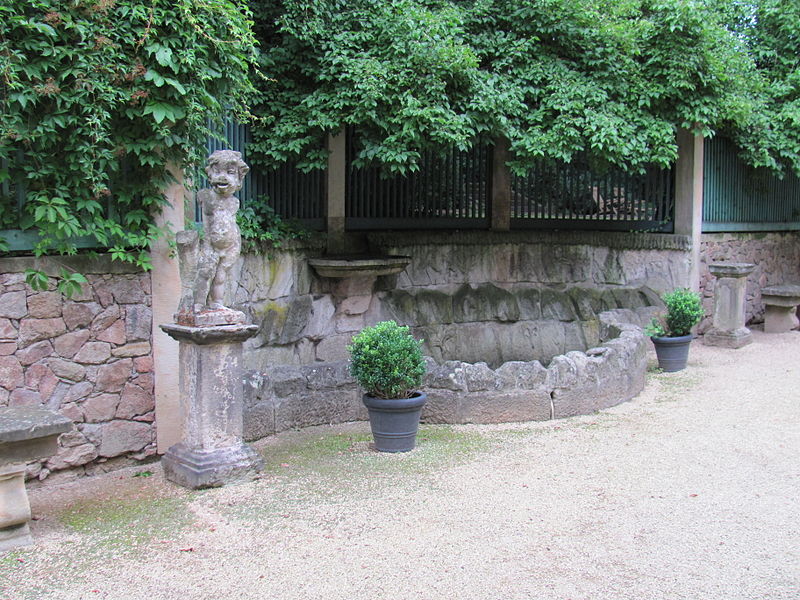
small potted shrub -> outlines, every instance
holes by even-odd
[[[693,338],[691,330],[700,320],[704,314],[699,294],[684,288],[680,288],[666,294],[662,297],[666,308],[666,314],[660,318],[654,318],[645,331],[649,335],[654,344],[660,368],[668,372],[680,371],[686,367],[690,343]]]
[[[419,342],[410,335],[408,327],[400,326],[393,321],[385,321],[364,329],[355,336],[348,348],[351,357],[350,372],[364,390],[363,401],[369,412],[370,423],[376,448],[383,452],[404,452],[414,449],[421,411],[427,395],[415,390],[422,382],[426,369]]]

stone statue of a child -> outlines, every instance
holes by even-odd
[[[219,150],[209,155],[205,170],[211,187],[199,191],[197,199],[201,207],[205,233],[200,237],[197,231],[181,231],[176,236],[179,256],[182,286],[182,296],[175,319],[178,324],[194,326],[209,326],[244,323],[245,318],[242,312],[229,309],[223,305],[224,290],[230,271],[240,254],[241,246],[241,236],[236,220],[236,214],[239,208],[239,200],[233,195],[241,188],[243,180],[249,169],[243,161],[239,152],[228,150]]]

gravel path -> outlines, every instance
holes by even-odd
[[[800,332],[769,336],[756,331],[754,344],[735,351],[693,345],[689,370],[674,374],[650,374],[645,392],[631,402],[591,416],[546,423],[426,429],[418,449],[406,456],[382,456],[367,449],[364,424],[307,430],[264,442],[263,449],[279,458],[260,481],[219,490],[187,492],[164,483],[156,466],[151,478],[118,472],[72,484],[32,490],[37,547],[14,553],[0,560],[0,598],[149,600],[166,599],[532,599],[800,599]],[[303,444],[314,442],[319,454],[303,450]]]

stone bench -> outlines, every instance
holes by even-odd
[[[788,284],[767,287],[761,290],[762,301],[765,305],[765,318],[764,331],[768,333],[781,333],[796,329],[800,323],[796,315],[797,307],[800,303],[800,285]]]
[[[57,450],[57,440],[59,435],[72,429],[72,421],[50,410],[30,407],[0,408],[0,552],[27,545],[32,543],[29,526],[31,512],[24,480],[26,463],[54,455]]]

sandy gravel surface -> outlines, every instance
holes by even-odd
[[[369,450],[365,424],[318,428],[280,436],[260,445],[269,463],[260,481],[219,490],[188,492],[163,482],[158,467],[113,473],[81,482],[32,490],[37,546],[0,558],[0,599],[351,599],[748,599],[800,599],[800,332],[769,336],[756,331],[754,344],[736,351],[693,345],[689,370],[675,374],[650,373],[646,390],[636,400],[595,415],[546,423],[497,426],[424,427],[418,450],[403,456],[384,456]]]

